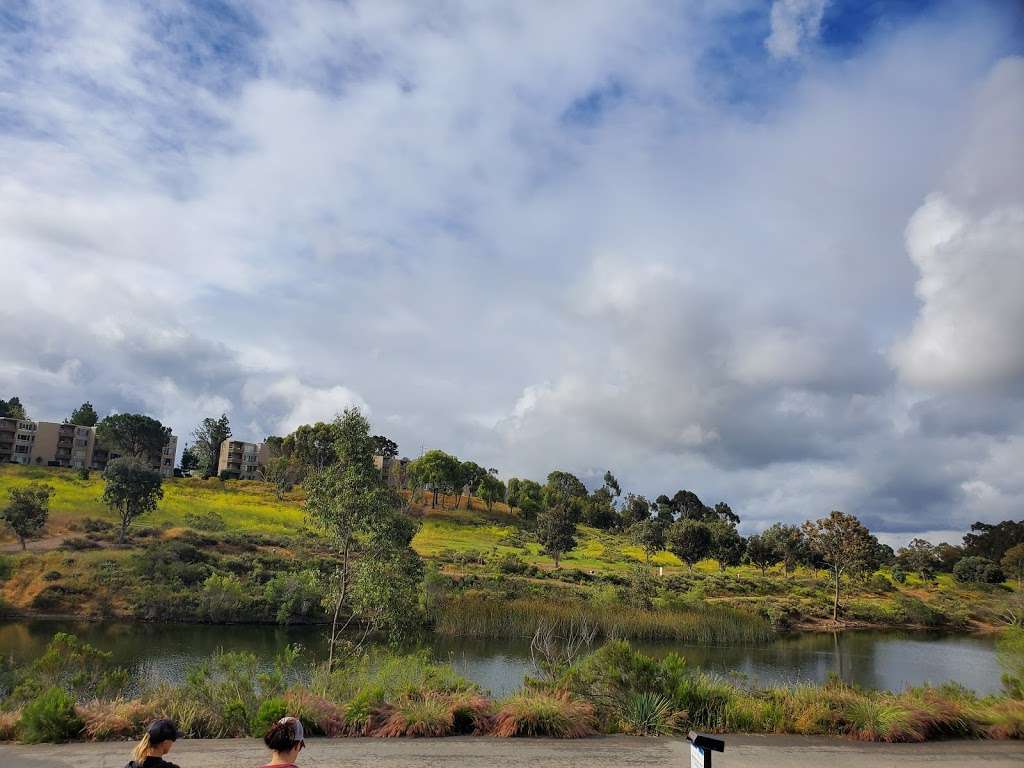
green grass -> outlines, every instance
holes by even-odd
[[[170,478],[163,481],[164,497],[155,512],[140,519],[137,525],[181,525],[187,513],[216,513],[223,518],[228,530],[257,532],[269,534],[294,532],[304,524],[305,516],[303,509],[293,500],[278,501],[268,484],[242,481],[224,482],[217,479],[203,480],[196,478]],[[73,470],[5,465],[0,468],[0,504],[4,501],[10,488],[36,481],[48,483],[57,491],[50,501],[51,526],[72,523],[87,517],[116,521],[116,517],[102,502],[103,483],[101,473],[93,472],[89,480],[81,480]]]

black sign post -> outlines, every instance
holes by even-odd
[[[690,754],[690,768],[712,768],[712,752],[724,752],[724,740],[690,731],[686,739],[691,743]]]

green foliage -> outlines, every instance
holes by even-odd
[[[109,462],[104,473],[105,485],[103,495],[103,502],[120,517],[121,523],[119,541],[124,543],[129,525],[136,519],[156,509],[158,501],[163,497],[162,480],[161,475],[137,458],[118,458]]]
[[[828,517],[805,523],[802,529],[810,554],[817,557],[831,571],[833,583],[833,620],[838,619],[842,578],[844,574],[862,572],[869,568],[876,551],[877,541],[856,517],[833,510]]]
[[[224,441],[230,438],[232,434],[228,417],[223,413],[219,418],[209,417],[203,419],[193,432],[192,436],[194,441],[191,447],[192,456],[189,461],[191,465],[194,456],[195,468],[200,470],[205,477],[211,477],[217,474],[218,465],[221,446]],[[183,454],[183,468],[185,459]]]
[[[162,450],[169,440],[171,432],[170,427],[165,427],[157,420],[141,414],[132,414],[122,413],[105,417],[96,427],[96,439],[98,443],[127,457],[143,460],[148,464],[159,460]]]
[[[74,425],[86,427],[91,427],[96,425],[99,419],[98,415],[91,403],[92,402],[86,401],[72,412],[69,418],[69,423]]]
[[[796,567],[807,558],[807,544],[800,526],[775,523],[761,534],[763,541],[777,553],[787,575],[792,574]]]
[[[592,707],[588,703],[577,701],[566,694],[522,694],[508,699],[503,703],[495,718],[493,734],[500,737],[523,737],[582,738],[596,733]]]
[[[249,614],[250,598],[242,582],[234,575],[211,574],[204,582],[199,598],[199,608],[202,616],[215,623],[232,622],[242,620]]]
[[[633,608],[648,611],[652,610],[654,606],[654,600],[657,594],[657,583],[648,566],[637,565],[631,570],[628,582],[620,588],[619,595],[621,601]]]
[[[13,396],[8,400],[0,399],[0,417],[8,417],[14,419],[27,419],[27,414],[20,400],[17,396]]]
[[[9,492],[9,503],[0,516],[15,533],[20,541],[23,551],[26,547],[26,540],[35,536],[43,529],[48,518],[50,498],[56,492],[51,485],[40,483],[31,483],[23,487],[11,488]]]
[[[42,654],[17,673],[11,698],[14,703],[25,702],[38,696],[47,689],[56,688],[66,692],[76,701],[116,696],[128,685],[128,673],[125,669],[113,666],[111,653],[101,651],[68,633],[58,632],[53,637]]]
[[[634,541],[640,546],[644,553],[645,559],[649,562],[652,555],[664,548],[665,544],[665,524],[660,520],[648,517],[638,522],[634,523],[630,529],[630,533]]]
[[[970,556],[962,559],[954,566],[953,575],[958,581],[968,583],[996,584],[1001,583],[1005,580],[1005,576],[997,564],[988,558],[977,556]]]
[[[323,617],[322,603],[324,596],[324,586],[317,572],[310,570],[296,572],[281,571],[275,574],[264,586],[264,599],[275,611],[275,618],[278,624],[289,624],[298,621],[319,619]]]
[[[554,559],[556,569],[559,568],[561,556],[576,547],[576,530],[575,515],[571,505],[566,503],[550,507],[539,514],[537,522],[536,535],[545,552]]]
[[[195,529],[209,531],[213,531],[217,532],[226,530],[227,526],[222,516],[215,512],[207,512],[199,513],[191,512],[186,514],[183,520],[184,524]]]
[[[505,486],[500,479],[490,474],[485,472],[476,487],[476,495],[487,504],[488,511],[491,511],[494,503],[503,499],[505,495]]]
[[[1000,564],[1005,573],[1016,580],[1018,589],[1020,589],[1024,580],[1024,543],[1021,543],[1007,549],[1000,561]]]
[[[682,519],[669,526],[666,535],[667,549],[688,565],[691,570],[696,563],[710,555],[712,543],[712,533],[708,524],[699,520],[689,519]]]
[[[75,713],[74,700],[67,692],[59,688],[53,687],[43,692],[34,700],[25,706],[22,712],[20,722],[20,738],[27,743],[42,743],[46,742],[59,743],[65,742],[77,736],[83,727],[83,723]]]
[[[997,652],[1000,663],[1004,670],[1002,680],[1005,689],[1008,695],[1015,699],[1024,699],[1024,627],[1012,625],[1005,628],[997,643]]]
[[[266,732],[270,727],[289,714],[288,704],[283,697],[272,697],[261,702],[254,719],[252,729],[254,735],[258,736]]]
[[[759,535],[752,535],[747,540],[746,557],[749,562],[759,568],[764,576],[767,569],[781,561],[781,554],[771,541]]]

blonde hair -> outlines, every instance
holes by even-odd
[[[132,755],[132,759],[133,761],[141,764],[147,755],[147,753],[151,747],[150,737],[147,731],[133,750]]]

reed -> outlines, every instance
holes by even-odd
[[[436,610],[434,618],[435,631],[445,635],[471,637],[528,638],[541,626],[552,628],[556,634],[567,634],[572,628],[585,624],[595,627],[600,637],[637,640],[669,640],[698,644],[753,644],[769,641],[775,634],[768,621],[758,615],[719,604],[706,603],[697,610],[670,610],[650,611],[618,605],[610,606],[525,598],[520,598],[505,602],[474,595],[465,595],[443,601]]]

